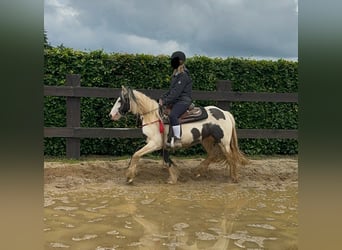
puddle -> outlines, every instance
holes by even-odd
[[[230,249],[297,249],[298,239],[298,186],[290,186],[272,189],[260,189],[226,183],[214,183],[207,185],[185,183],[172,186],[163,184],[138,186],[118,185],[109,186],[105,188],[97,186],[102,184],[87,184],[81,190],[62,193],[45,193],[46,199],[44,211],[44,225],[45,249],[92,249],[96,250],[123,249]]]

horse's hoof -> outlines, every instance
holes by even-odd
[[[127,184],[132,184],[133,182],[133,178],[127,178],[126,183]]]
[[[169,180],[168,179],[167,184],[169,184],[173,185],[177,183],[177,181]]]

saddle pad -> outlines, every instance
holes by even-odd
[[[189,110],[188,110],[184,113],[183,113],[179,119],[180,124],[193,122],[205,119],[208,117],[207,111],[203,108],[205,107],[195,107],[193,109]],[[169,124],[169,120],[167,116],[167,119],[163,119],[164,124]]]

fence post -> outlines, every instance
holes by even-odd
[[[80,127],[80,97],[66,97],[67,120],[67,127],[71,128]],[[66,138],[66,157],[69,158],[79,159],[80,157],[80,138],[72,138],[68,137],[70,138]],[[80,75],[78,74],[68,74],[70,75],[66,75],[66,86],[79,87],[80,87]]]
[[[232,82],[229,80],[218,80],[216,84],[216,91],[232,91]],[[228,111],[230,111],[230,102],[228,101],[217,101],[217,106],[222,109]]]

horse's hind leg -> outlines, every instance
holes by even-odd
[[[226,159],[226,168],[228,168],[229,166],[230,176],[231,178],[233,183],[237,183],[238,181],[237,172],[236,167],[237,169],[237,164],[233,157],[231,153],[230,144],[228,143],[219,143],[219,145]]]
[[[199,165],[194,171],[195,177],[206,176],[208,172],[208,167],[209,165],[212,161],[212,156],[211,158],[209,154],[208,157],[202,161]]]
[[[202,140],[202,145],[207,153],[207,158],[202,161],[199,165],[194,171],[194,173],[196,177],[205,176],[208,172],[208,167],[210,163],[214,161],[215,156],[214,151],[214,139],[210,137],[206,138],[207,139]]]

